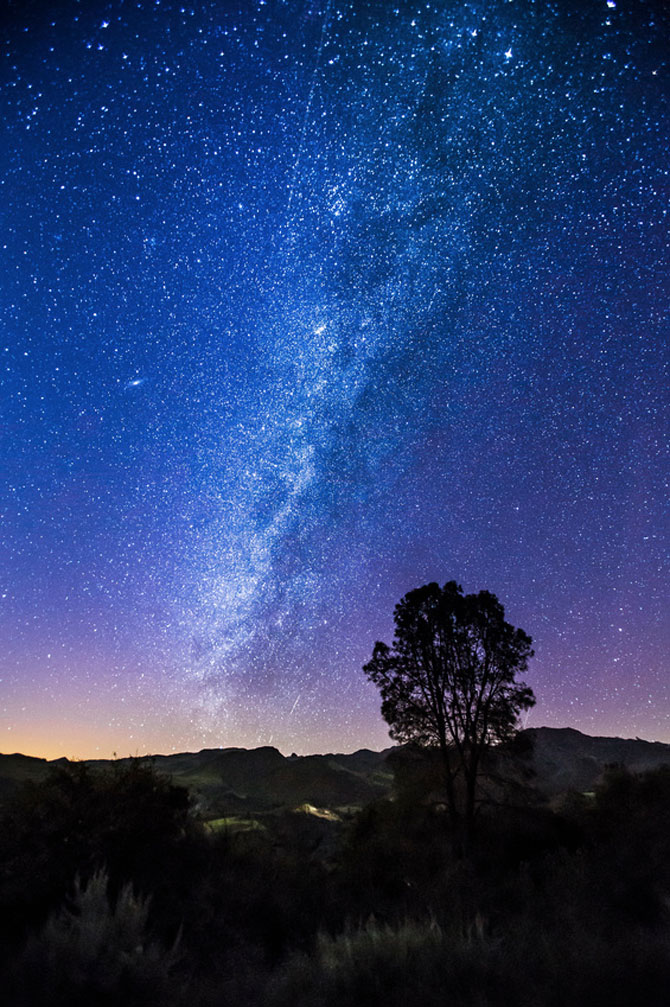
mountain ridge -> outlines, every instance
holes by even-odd
[[[102,770],[135,762],[149,765],[191,791],[199,809],[205,816],[253,814],[306,805],[329,808],[362,806],[392,793],[393,769],[388,756],[399,749],[396,745],[378,752],[363,747],[350,754],[336,753],[285,756],[275,747],[266,745],[255,748],[204,748],[199,751],[116,759],[80,760],[92,769]],[[608,766],[621,765],[633,772],[644,772],[670,763],[670,744],[639,739],[587,735],[571,727],[558,728],[540,727],[520,731],[520,738],[531,742],[525,760],[532,773],[533,785],[546,800],[569,790],[591,791]],[[53,760],[13,753],[0,755],[0,802],[27,781],[41,782],[54,769],[73,764],[63,757]]]

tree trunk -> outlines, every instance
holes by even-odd
[[[478,771],[479,753],[472,753],[469,761],[464,767],[466,787],[464,817],[464,844],[467,853],[474,837]]]
[[[440,748],[442,759],[445,790],[446,795],[450,830],[450,842],[455,859],[460,860],[466,856],[469,848],[470,832],[467,816],[462,813],[457,796],[454,778],[452,759],[454,752],[445,742],[440,744]]]
[[[442,761],[445,792],[447,803],[448,814],[451,827],[454,834],[457,830],[459,817],[456,803],[456,799],[451,761],[451,754],[446,741],[441,739],[440,744],[440,750]]]

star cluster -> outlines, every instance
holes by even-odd
[[[667,596],[667,395],[670,191],[668,49],[670,19],[661,4],[631,0],[373,2],[369,0],[260,0],[256,3],[71,2],[48,5],[6,4],[2,29],[2,415],[0,431],[0,748],[53,756],[262,744],[303,752],[386,745],[377,696],[360,671],[376,640],[392,636],[392,607],[405,592],[432,579],[495,592],[536,646],[530,681],[540,701],[530,721],[670,741]]]

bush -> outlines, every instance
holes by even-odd
[[[136,760],[114,766],[111,771],[97,772],[81,762],[54,770],[41,784],[28,784],[5,810],[0,821],[0,946],[20,943],[29,929],[42,924],[49,913],[62,903],[76,876],[86,879],[105,866],[114,890],[127,880],[146,893],[175,887],[175,878],[181,878],[180,866],[193,858],[194,841],[198,838],[199,825],[191,815],[189,793]]]
[[[176,959],[176,946],[168,951],[148,935],[147,926],[149,899],[136,896],[131,885],[123,885],[114,902],[110,899],[108,875],[100,870],[84,885],[77,879],[72,900],[49,918],[39,934],[29,939],[13,976],[13,1001],[17,1006],[38,1004],[50,1007],[75,1007],[94,1004],[101,1006],[123,1004],[127,1007],[176,1003],[171,994],[171,975]]]
[[[295,955],[271,983],[268,1001],[273,1007],[337,1007],[346,1003],[350,1007],[375,1007],[380,1004],[390,1007],[404,1007],[409,999],[419,995],[423,1004],[430,1003],[431,991],[444,993],[442,978],[445,938],[439,927],[431,922],[426,924],[406,922],[396,928],[380,926],[372,919],[364,928],[334,937],[319,935],[313,955]]]
[[[593,1007],[666,1007],[670,970],[667,930],[653,934],[637,930],[613,935],[600,930],[561,929],[548,920],[511,920],[504,934],[489,934],[485,921],[476,917],[469,933],[443,930],[433,922],[406,922],[396,927],[380,926],[372,920],[364,928],[334,937],[319,936],[312,955],[294,955],[270,982],[262,1002],[265,1007],[400,1007],[417,1000],[425,1007],[559,1007],[588,1004]]]

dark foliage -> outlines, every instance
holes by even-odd
[[[498,788],[497,798],[482,805],[478,830],[465,858],[443,840],[451,825],[444,804],[432,799],[435,767],[425,753],[400,763],[395,799],[375,801],[331,833],[304,812],[264,816],[262,826],[246,832],[209,832],[194,820],[187,795],[148,768],[129,763],[105,775],[78,765],[63,769],[46,782],[26,789],[5,811],[0,827],[2,846],[3,1001],[10,1007],[99,1005],[219,1007],[230,1002],[242,1007],[393,1007],[418,998],[423,1005],[553,1007],[587,1003],[593,1007],[665,1006],[670,975],[668,899],[670,878],[670,769],[638,776],[612,768],[594,795],[572,795],[556,811],[521,789]],[[336,845],[326,858],[322,856],[324,834]],[[513,774],[501,755],[494,768]]]
[[[528,709],[536,702],[531,689],[516,677],[525,671],[532,653],[530,637],[504,620],[504,609],[496,597],[487,591],[466,595],[454,580],[441,588],[435,582],[408,593],[394,609],[395,634],[392,646],[377,641],[371,661],[364,666],[365,673],[380,690],[382,702],[381,712],[396,740],[435,748],[440,754],[447,805],[454,827],[462,816],[466,841],[471,835],[475,812],[477,786],[485,750],[493,743],[506,742],[514,735],[520,712]]]
[[[191,815],[188,790],[175,786],[148,767],[133,761],[101,774],[81,762],[55,768],[43,782],[27,784],[5,809],[0,822],[0,922],[7,945],[28,927],[42,921],[64,899],[77,874],[85,879],[104,866],[108,871],[113,887],[130,880],[144,891],[168,890],[183,873],[184,856],[198,841],[199,827]]]

